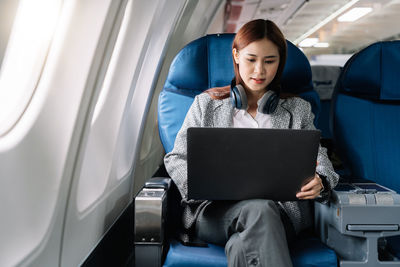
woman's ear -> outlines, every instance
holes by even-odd
[[[236,48],[233,48],[232,52],[234,60],[236,64],[239,64],[239,54]]]

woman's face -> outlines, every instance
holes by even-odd
[[[245,88],[255,93],[260,92],[258,93],[264,92],[275,76],[279,65],[279,54],[278,47],[274,43],[267,39],[261,39],[251,43],[239,51],[233,49],[234,60],[238,66],[240,76],[245,84]]]

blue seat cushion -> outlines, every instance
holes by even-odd
[[[294,267],[336,267],[338,260],[335,252],[324,244],[316,237],[308,237],[297,240],[290,248],[290,252],[292,261]]]
[[[166,267],[227,267],[227,261],[226,256],[224,251],[224,247],[208,244],[208,247],[195,247],[185,246],[175,240],[171,240],[170,247],[166,259],[163,266]]]
[[[210,244],[206,247],[190,247],[182,245],[179,241],[175,240],[171,241],[169,250],[163,267],[227,267],[227,261],[223,247]],[[297,240],[290,248],[291,257],[294,267],[337,267],[337,258],[335,252],[326,246],[316,237],[308,237]]]

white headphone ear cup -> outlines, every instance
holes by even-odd
[[[239,95],[242,105],[241,109],[247,110],[248,103],[247,101],[247,97],[244,87],[242,85],[238,84],[237,86],[236,84],[236,87],[238,90],[240,97]]]

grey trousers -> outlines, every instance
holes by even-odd
[[[202,210],[196,222],[196,235],[203,241],[220,245],[225,245],[225,252],[227,256],[228,266],[236,266],[240,267],[251,266],[264,266],[281,267],[292,266],[288,248],[287,235],[290,240],[295,237],[293,227],[280,216],[284,216],[273,200],[253,199],[236,202],[230,201],[217,201],[213,202]]]

